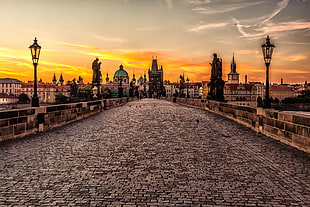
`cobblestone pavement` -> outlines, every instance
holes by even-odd
[[[227,119],[203,110],[186,107],[160,100],[146,99],[129,103],[122,107],[111,109],[91,117],[47,132],[29,136],[21,139],[0,143],[0,206],[156,206],[310,206],[310,178],[309,174],[310,160],[309,155],[264,136]]]

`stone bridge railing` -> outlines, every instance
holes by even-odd
[[[272,109],[265,109],[258,107],[241,106],[227,103],[209,100],[178,98],[167,97],[163,99],[185,105],[199,108],[219,114],[251,128],[256,131],[278,140],[284,143],[304,151],[310,153],[310,113],[297,111],[280,111]]]
[[[125,98],[107,99],[85,102],[74,103],[66,104],[35,107],[20,109],[9,110],[0,112],[0,141],[12,139],[30,134],[37,132],[41,132],[45,131],[54,127],[60,126],[92,115],[107,109],[115,107],[120,106],[130,101],[134,101],[134,98],[123,97]]]

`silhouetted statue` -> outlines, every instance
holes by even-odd
[[[101,63],[97,57],[93,62],[92,64],[93,76],[92,81],[93,85],[100,85],[101,83],[100,84],[101,80],[101,73],[100,69]]]
[[[180,85],[179,89],[180,89],[179,97],[184,98],[185,96],[184,90],[185,86],[184,87],[185,81],[184,74],[179,76],[180,81]]]
[[[222,79],[222,59],[217,57],[217,55],[218,54],[214,53],[212,63],[209,64],[212,66],[211,72],[210,83],[208,84],[209,88],[209,93],[207,98],[213,100],[224,101],[223,91],[224,89],[224,83],[225,83]]]

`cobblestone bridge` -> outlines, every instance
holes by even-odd
[[[83,120],[46,132],[11,141],[0,143],[0,206],[167,206],[310,206],[310,178],[309,174],[310,164],[309,155],[257,133],[245,127],[220,116],[198,109],[190,108],[159,100],[146,99],[140,101],[132,102],[120,107],[108,110]]]

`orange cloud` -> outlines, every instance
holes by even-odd
[[[307,59],[307,57],[303,55],[296,55],[292,56],[289,56],[283,57],[284,60],[291,61],[293,62],[302,60]]]
[[[159,66],[163,66],[165,80],[175,81],[179,81],[179,75],[184,73],[191,81],[210,80],[210,67],[209,63],[212,57],[208,60],[202,57],[188,57],[176,52],[161,50],[133,50],[123,49],[104,51],[97,48],[85,45],[51,41],[65,46],[69,50],[64,50],[62,54],[57,54],[55,49],[42,50],[38,70],[38,77],[43,79],[46,82],[51,82],[54,72],[58,78],[61,72],[66,81],[82,76],[85,82],[90,82],[92,74],[91,65],[94,58],[98,57],[102,63],[101,68],[103,76],[108,71],[110,79],[118,68],[122,63],[131,77],[133,72],[137,76],[144,74],[151,67],[152,59],[157,57]],[[17,78],[24,81],[33,79],[33,67],[29,51],[27,49],[23,50],[14,50],[0,47],[0,77],[8,77]],[[262,60],[259,63],[261,67],[255,67],[257,59],[262,59],[256,50],[239,50],[234,53],[244,55],[243,59],[249,55],[253,56],[251,63],[246,63],[247,60],[241,61],[241,57],[237,64],[237,70],[240,74],[240,79],[243,80],[244,75],[248,75],[248,81],[264,81],[265,77],[265,68]],[[292,80],[296,78],[300,79],[300,76],[304,75],[304,79],[310,78],[309,73],[307,68],[296,70],[292,69],[288,70],[281,69],[287,67],[272,64],[271,73],[271,81],[279,82],[279,77],[283,76],[285,79]],[[278,53],[275,57],[289,61],[297,61],[307,59],[307,57],[302,55],[289,56],[285,57]],[[223,61],[223,80],[227,80],[227,74],[230,70],[230,61]]]
[[[150,68],[152,63],[152,59],[157,57],[159,66],[163,65],[164,71],[165,79],[176,80],[178,79],[179,75],[184,73],[191,79],[196,81],[206,77],[196,76],[201,71],[208,71],[209,66],[207,62],[201,63],[196,63],[193,61],[182,61],[186,58],[184,58],[179,54],[168,51],[150,51],[146,50],[142,51],[130,50],[115,50],[111,51],[105,51],[91,52],[86,54],[88,55],[98,57],[103,63],[105,66],[107,61],[119,61],[119,64],[123,64],[125,67],[127,66],[139,73],[143,73]],[[114,69],[117,70],[117,67]]]
[[[241,55],[248,54],[256,54],[260,53],[256,50],[239,50],[234,53],[236,54],[243,54]]]
[[[99,48],[94,47],[85,45],[70,43],[55,41],[49,40],[48,42],[56,43],[64,46],[70,48],[76,48],[83,49],[94,50],[98,50]]]
[[[9,77],[13,76],[16,77],[16,76],[25,78],[29,76],[31,74],[27,73],[23,73],[25,72],[21,73],[20,71],[16,72],[14,72],[7,68],[1,68],[0,73],[0,77]]]

